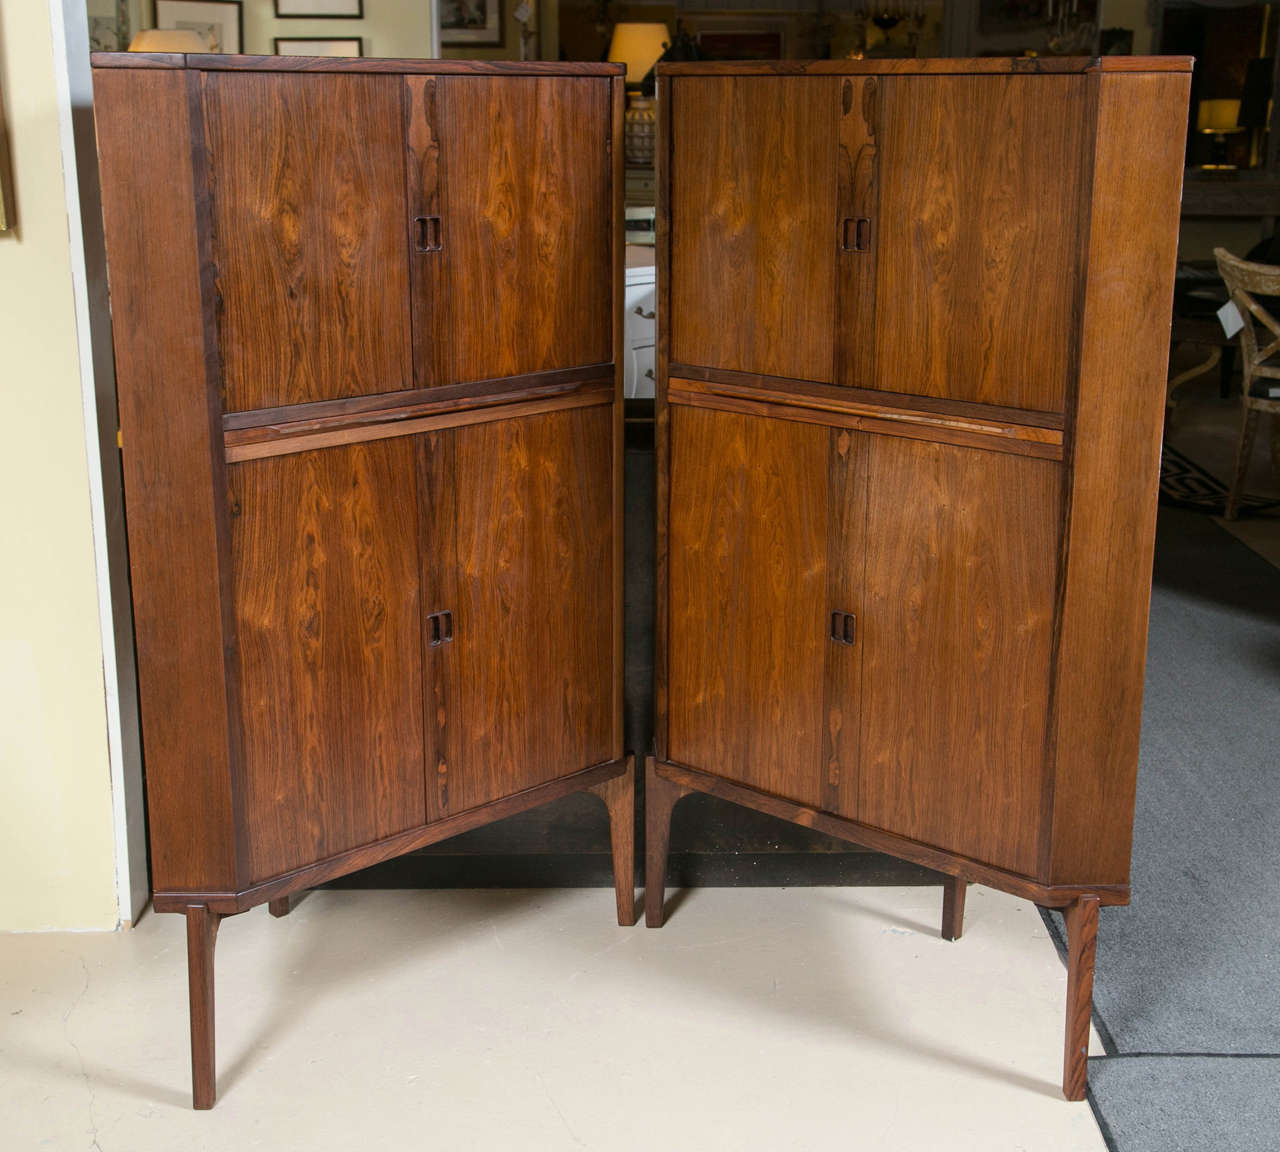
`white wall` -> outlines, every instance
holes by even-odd
[[[73,277],[49,7],[36,0],[0,7],[0,79],[10,146],[16,231],[0,233],[0,373],[5,442],[0,467],[0,736],[0,929],[111,929],[118,921],[113,815],[104,675]]]

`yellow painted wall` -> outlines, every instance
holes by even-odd
[[[111,929],[117,922],[114,849],[105,704],[85,441],[49,10],[40,0],[0,6],[0,79],[14,180],[11,198],[18,230],[0,233],[0,397],[3,401],[5,441],[0,457],[0,834],[0,930]]]

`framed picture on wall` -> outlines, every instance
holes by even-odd
[[[440,39],[442,44],[503,45],[502,9],[502,0],[440,0]]]
[[[236,54],[243,52],[243,8],[240,0],[155,0],[155,27],[162,29],[178,29],[194,31],[207,42],[207,52]]]
[[[316,18],[339,19],[363,19],[363,0],[275,0],[274,6],[276,18]]]
[[[319,37],[276,37],[274,41],[274,54],[285,56],[357,57],[363,56],[362,37],[341,38]]]

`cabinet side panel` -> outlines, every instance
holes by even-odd
[[[863,644],[862,746],[858,819],[876,827],[1029,876],[1035,873],[1040,836],[1055,582],[1059,549],[1060,466],[1055,462],[878,435],[870,438]]]
[[[457,756],[448,776],[448,815],[613,758],[613,670],[613,405],[604,404],[459,428],[454,434],[456,521],[459,563],[452,658],[458,678]]]
[[[451,287],[452,329],[437,331],[437,338],[453,341],[453,376],[462,382],[610,362],[613,325],[612,308],[611,87],[608,78],[494,77],[444,77],[438,81],[443,122],[445,196],[442,211],[443,254]]]
[[[671,359],[679,363],[825,382],[832,381],[835,292],[836,137],[840,82],[834,78],[776,77],[699,77],[674,80],[671,119]]]
[[[151,848],[152,883],[155,890],[232,889],[236,883],[226,685],[222,655],[228,642],[223,629],[215,483],[222,440],[208,394],[195,205],[191,132],[185,71],[95,70],[95,107],[109,273]]]
[[[423,763],[419,549],[413,440],[406,437],[240,463],[230,469],[232,544],[244,722],[245,798],[252,883],[425,823]]]
[[[227,410],[251,409],[395,391],[411,386],[408,266],[406,261],[405,146],[400,78],[363,75],[258,75],[227,72],[204,74],[207,143],[213,196],[214,243]]]
[[[828,797],[822,760],[823,670],[826,638],[829,430],[821,426],[675,405],[670,408],[671,434],[670,480],[668,741],[671,759],[813,807],[825,807]]]
[[[1157,489],[1179,215],[1188,79],[1187,75],[1101,75],[1087,273],[1078,400],[1069,450],[1073,464],[1054,725],[1055,772],[1053,786],[1051,855],[1047,883],[1128,883],[1156,511]]]
[[[1087,76],[1017,76],[896,77],[883,85],[879,154],[881,220],[877,242],[876,383],[878,389],[1060,413],[1073,361],[1080,205],[1080,167],[1085,154]]]

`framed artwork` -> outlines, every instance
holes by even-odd
[[[276,37],[274,41],[274,54],[285,56],[357,57],[363,56],[362,37],[341,38],[319,37]]]
[[[155,0],[155,27],[162,29],[180,29],[194,31],[206,40],[209,52],[237,54],[243,52],[243,8],[240,0]]]
[[[502,0],[440,0],[440,40],[442,44],[503,45]]]
[[[363,19],[363,0],[274,0],[275,17],[282,18]]]

